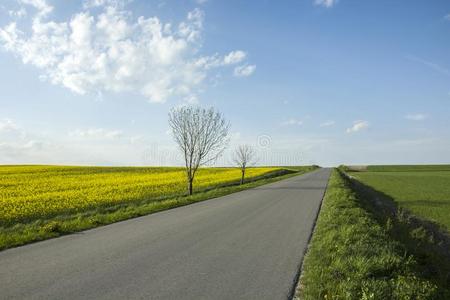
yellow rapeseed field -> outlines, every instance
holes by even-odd
[[[81,212],[100,207],[105,207],[128,202],[146,200],[155,200],[183,194],[186,189],[184,168],[138,167],[82,167],[60,166],[0,166],[0,225],[11,225],[50,217],[63,214],[71,214]],[[202,190],[239,181],[240,171],[235,168],[204,168],[199,170],[195,180],[194,190]],[[247,178],[253,178],[281,169],[277,168],[250,168],[246,174]]]

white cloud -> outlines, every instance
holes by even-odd
[[[201,68],[208,69],[232,65],[242,62],[246,58],[247,54],[247,53],[241,50],[235,50],[237,51],[232,51],[226,55],[222,57],[218,55],[206,56],[200,58],[195,61],[196,66]]]
[[[1,158],[0,163],[23,163],[22,159],[24,155],[27,155],[35,151],[41,150],[44,146],[43,142],[34,140],[24,142],[23,141],[17,142],[0,143],[0,150]]]
[[[46,0],[18,0],[18,3],[21,4],[28,5],[34,7],[37,11],[37,13],[36,17],[40,18],[45,16],[53,11],[53,7],[52,6],[48,4]]]
[[[252,75],[256,69],[256,66],[254,65],[241,65],[243,66],[239,66],[235,67],[234,72],[234,76],[239,77],[246,77]]]
[[[13,120],[9,119],[2,119],[4,120],[0,120],[0,132],[5,132],[18,131],[20,130],[18,126]]]
[[[14,120],[8,119],[0,120],[0,164],[5,163],[26,163],[22,160],[25,156],[29,157],[43,149],[46,145],[45,141],[42,138],[42,134],[41,136],[28,133],[27,131],[17,124]]]
[[[24,64],[32,64],[43,72],[42,77],[54,84],[63,86],[79,94],[110,92],[131,92],[141,94],[151,102],[164,102],[173,97],[178,97],[190,99],[198,93],[210,69],[240,63],[246,58],[246,53],[240,50],[232,51],[228,55],[198,56],[202,41],[204,13],[198,9],[189,12],[186,19],[177,25],[162,22],[158,17],[143,17],[133,18],[132,13],[124,8],[129,1],[111,0],[90,0],[84,2],[85,11],[70,16],[70,21],[56,22],[49,19],[49,13],[54,9],[44,0],[17,0],[24,4],[36,8],[37,12],[32,19],[32,27],[22,32],[14,21],[0,29],[0,44],[8,51],[21,58]],[[248,77],[254,70],[255,66],[246,66],[237,73]],[[96,8],[96,14],[90,10]]]
[[[409,114],[405,116],[406,119],[416,121],[420,121],[425,120],[428,116],[424,114],[419,113],[417,114]]]
[[[196,3],[201,5],[202,4],[203,4],[209,1],[207,0],[195,0]]]
[[[43,148],[44,146],[44,142],[40,141],[33,140],[29,140],[24,144],[22,146],[23,149],[39,149],[39,150]]]
[[[445,75],[450,75],[450,70],[443,66],[437,63],[429,61],[413,55],[406,55],[405,58],[409,60],[423,65],[437,72],[441,73]]]
[[[329,120],[331,121],[327,121],[320,124],[320,127],[328,127],[333,126],[335,125],[335,121]]]
[[[303,124],[303,121],[293,118],[290,119],[285,121],[281,123],[281,125],[286,126],[295,126],[293,125],[299,126]]]
[[[145,137],[142,135],[138,135],[130,137],[130,143],[133,144],[141,143],[145,141]]]
[[[347,128],[346,132],[349,133],[357,132],[361,130],[367,129],[369,126],[369,122],[361,120],[359,120],[354,122],[352,127],[348,128]]]
[[[9,10],[8,13],[10,17],[19,18],[25,17],[27,14],[26,10],[24,10],[26,9],[22,7],[18,10]]]
[[[314,0],[314,4],[316,5],[323,6],[329,8],[336,4],[339,1],[337,0]]]
[[[198,104],[199,102],[199,100],[197,96],[192,94],[193,95],[189,95],[185,97],[184,96],[184,101],[189,104]]]
[[[444,17],[444,18],[449,21],[450,21],[450,14],[449,14]]]
[[[235,145],[245,142],[255,146],[258,159],[258,165],[284,165],[317,164],[324,166],[336,166],[342,164],[413,164],[418,162],[434,164],[448,162],[448,154],[450,150],[450,140],[444,136],[430,134],[411,136],[403,140],[388,138],[384,141],[369,139],[343,139],[336,137],[325,138],[315,135],[305,135],[300,137],[294,132],[287,131],[281,135],[271,136],[271,148],[261,148],[258,135],[249,136],[235,132],[231,133],[230,154]],[[25,137],[17,136],[17,131],[9,132],[0,132],[0,164],[37,164],[91,165],[182,166],[182,157],[174,145],[170,134],[166,136],[140,135],[136,131],[117,139],[107,139],[79,138],[63,135],[52,141],[50,136],[51,132],[44,135],[33,132],[36,128],[28,129]],[[226,154],[218,161],[217,166],[230,165],[231,157]],[[13,127],[23,130],[19,122],[12,121]]]
[[[83,8],[86,9],[97,7],[106,6],[111,6],[119,8],[123,8],[125,6],[129,3],[133,1],[134,0],[84,0],[83,3]]]
[[[119,130],[109,130],[101,128],[89,128],[91,129],[81,130],[79,129],[69,132],[69,136],[73,137],[84,138],[106,139],[114,139],[119,138],[123,135],[123,131]]]
[[[239,50],[237,51],[233,51],[224,57],[224,64],[228,65],[230,64],[234,64],[242,62],[246,57],[246,53],[243,51]]]
[[[4,142],[10,140],[14,140],[19,139],[23,141],[27,138],[27,132],[13,120],[8,118],[0,120],[0,127],[1,141]]]

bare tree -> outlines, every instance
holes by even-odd
[[[254,150],[251,146],[247,145],[241,145],[236,148],[233,159],[234,163],[241,169],[241,179],[240,184],[244,183],[246,168],[257,161],[255,161],[256,157],[256,154]]]
[[[188,193],[192,196],[193,190],[193,182],[197,171],[200,166],[213,162],[223,153],[228,143],[228,135],[230,124],[226,122],[221,113],[211,108],[207,109],[198,107],[188,106],[181,107],[172,109],[169,115],[169,124],[171,128],[174,139],[184,156],[186,171]]]

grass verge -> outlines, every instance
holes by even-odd
[[[164,199],[157,201],[154,199],[138,201],[106,207],[102,207],[76,214],[61,215],[50,218],[27,223],[18,223],[12,226],[6,227],[0,227],[0,250],[22,245],[84,230],[132,218],[141,216],[210,199],[215,198],[284,179],[306,173],[315,169],[315,167],[307,168],[308,167],[298,168],[287,168],[281,172],[275,172],[256,178],[242,185],[234,184],[226,186],[219,186],[215,188],[198,192],[191,196],[180,196]]]
[[[334,170],[330,179],[322,207],[308,251],[304,259],[302,272],[296,294],[296,298],[307,299],[449,299],[448,279],[444,265],[448,264],[448,259],[441,255],[442,265],[435,265],[435,261],[429,257],[418,257],[418,253],[410,250],[413,243],[416,248],[427,247],[413,241],[413,237],[400,239],[397,235],[406,235],[408,231],[399,228],[398,222],[394,220],[383,222],[383,212],[378,212],[378,208],[360,193],[355,192],[352,182],[339,171]]]

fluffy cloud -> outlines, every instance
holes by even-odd
[[[239,66],[235,67],[234,72],[234,76],[239,77],[246,77],[252,75],[256,69],[256,66],[254,65],[241,65],[243,66]]]
[[[87,9],[95,7],[99,7],[109,5],[107,6],[119,7],[123,7],[127,4],[133,0],[84,0],[83,3],[83,8]]]
[[[42,150],[45,146],[45,144],[39,136],[30,134],[13,120],[11,119],[0,120],[0,164],[23,163],[22,158],[26,156],[28,157]]]
[[[327,121],[320,124],[320,127],[328,127],[333,126],[335,125],[335,121],[329,120],[331,121]]]
[[[368,128],[369,126],[369,122],[361,120],[357,121],[355,121],[352,127],[348,128],[347,128],[346,132],[349,133],[357,132]]]
[[[4,120],[0,120],[0,133],[3,132],[19,131],[19,127],[18,126],[13,120],[9,119],[2,119]]]
[[[114,139],[119,138],[123,135],[123,131],[119,130],[108,130],[101,128],[89,128],[91,129],[81,130],[79,129],[69,132],[69,136],[73,137],[84,138],[106,139]]]
[[[36,17],[43,17],[53,11],[53,7],[46,2],[46,0],[18,0],[18,3],[28,5],[35,8],[37,10],[37,14]]]
[[[425,120],[428,116],[424,114],[418,113],[420,114],[409,114],[405,116],[406,119],[414,121],[421,121]]]
[[[186,19],[178,24],[164,23],[157,17],[145,17],[141,16],[136,19],[125,8],[127,0],[89,0],[84,2],[84,11],[72,15],[69,21],[57,22],[48,19],[53,9],[45,0],[17,0],[26,7],[36,9],[31,28],[25,32],[19,29],[17,23],[12,22],[0,29],[0,45],[22,59],[23,63],[33,65],[43,72],[43,78],[54,84],[63,86],[79,94],[109,92],[136,92],[144,96],[151,102],[164,102],[175,96],[187,99],[195,98],[210,69],[241,63],[246,59],[246,52],[239,50],[233,51],[226,55],[198,56],[202,41],[204,13],[198,9],[189,12]],[[242,76],[247,76],[254,72],[255,66],[244,66],[236,73]],[[97,14],[91,12],[95,7]]]
[[[228,65],[230,64],[234,64],[242,62],[246,57],[246,53],[242,51],[238,50],[239,51],[234,51],[229,53],[229,54],[224,57],[224,64]]]
[[[316,5],[323,6],[329,8],[336,4],[339,1],[337,0],[314,0],[314,4]]]
[[[103,165],[120,164],[124,165],[139,164],[148,164],[143,160],[143,156],[147,142],[143,136],[134,135],[130,137],[118,130],[111,130],[96,128],[81,130],[76,130],[67,135],[59,136],[55,139],[51,137],[53,134],[35,132],[34,129],[24,128],[18,123],[11,119],[0,119],[0,164],[88,164]],[[164,158],[165,152],[161,150],[158,159]],[[106,147],[109,151],[104,151]],[[159,162],[155,160],[155,165]]]
[[[32,156],[36,151],[40,151],[43,147],[42,142],[33,140],[26,142],[4,142],[0,143],[0,152],[1,156],[0,163],[5,164],[11,164],[24,163],[24,158]],[[26,161],[26,163],[36,163],[36,161]]]
[[[238,51],[232,51],[228,54],[222,57],[216,54],[217,55],[210,56],[206,56],[202,57],[195,62],[196,66],[204,69],[208,69],[226,66],[233,65],[241,62],[245,60],[247,53],[241,50],[236,50]]]
[[[281,125],[286,126],[295,126],[293,125],[299,126],[303,124],[303,121],[293,118],[290,119],[285,121],[281,123]]]
[[[10,17],[19,18],[25,17],[27,14],[26,10],[23,7],[18,10],[9,10],[8,13]]]

